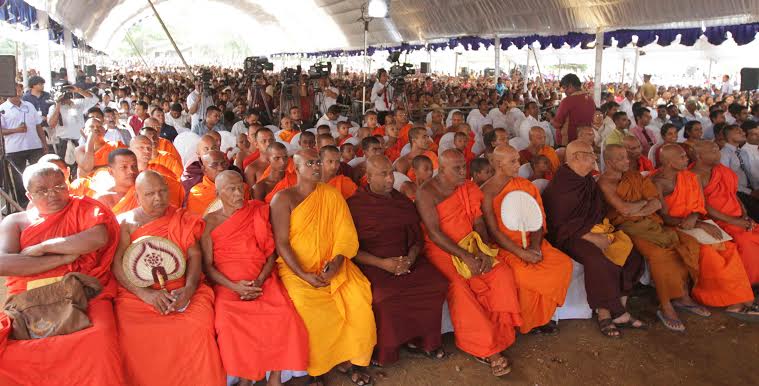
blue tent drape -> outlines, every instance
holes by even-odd
[[[22,25],[27,29],[34,29],[38,28],[37,15],[37,10],[32,6],[22,0],[0,0],[0,21],[6,22],[10,24],[18,24]],[[63,26],[54,20],[49,19],[48,28],[50,40],[59,44],[63,44]],[[80,39],[76,35],[72,36],[72,46],[78,48],[82,43]],[[85,45],[84,47],[91,49],[91,47]]]

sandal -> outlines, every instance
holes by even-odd
[[[511,364],[506,356],[501,355],[499,358],[493,361],[485,357],[474,357],[477,361],[486,365],[490,367],[492,374],[496,377],[501,377],[506,375],[511,372]]]
[[[307,386],[323,386],[325,385],[324,380],[322,376],[310,376],[307,382]]]
[[[621,338],[621,332],[613,322],[612,318],[607,318],[603,319],[599,319],[597,320],[600,331],[603,335],[609,338]]]
[[[441,347],[429,352],[422,349],[412,344],[406,344],[406,350],[411,354],[423,356],[429,359],[440,360],[445,359],[449,354]]]
[[[373,382],[371,375],[366,372],[362,366],[351,365],[351,366],[344,370],[338,367],[337,370],[341,373],[345,375],[349,378],[351,382],[358,386],[371,386]]]
[[[697,305],[688,305],[676,302],[672,302],[672,305],[675,309],[691,313],[692,314],[703,317],[711,317],[711,312],[703,306]]]
[[[661,310],[657,310],[656,314],[658,318],[666,328],[672,331],[679,332],[685,332],[685,326],[681,320],[667,317]]]
[[[742,321],[747,322],[759,322],[759,307],[755,304],[751,306],[744,306],[738,311],[725,311],[727,315]]]
[[[636,319],[628,313],[626,313],[628,316],[628,320],[625,322],[612,322],[619,328],[623,329],[627,329],[648,330],[648,324],[638,319]]]
[[[554,321],[550,321],[546,324],[532,329],[529,333],[531,335],[543,335],[550,336],[557,335],[559,332],[558,324]]]

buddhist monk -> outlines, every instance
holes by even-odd
[[[75,149],[75,157],[77,165],[77,177],[89,177],[93,175],[98,168],[104,168],[107,166],[108,154],[113,150],[125,146],[119,142],[109,142],[105,141],[105,129],[99,119],[95,118],[90,118],[85,123],[84,134],[87,141]]]
[[[516,287],[512,271],[507,264],[494,264],[497,252],[488,248],[489,238],[481,211],[482,193],[474,183],[466,180],[466,160],[458,150],[450,149],[442,153],[440,172],[420,188],[416,195],[416,205],[423,222],[425,233],[424,253],[449,282],[447,298],[455,331],[455,341],[458,348],[490,366],[493,376],[500,377],[511,372],[511,362],[501,353],[515,341],[515,327],[522,323]]]
[[[289,117],[282,117],[280,121],[280,128],[281,130],[277,132],[276,137],[289,144],[291,140],[299,131],[293,126],[292,121]]]
[[[202,136],[196,147],[196,153],[198,160],[192,162],[187,165],[180,180],[188,195],[193,186],[201,182],[203,178],[203,169],[201,159],[207,153],[212,150],[220,151],[220,140],[217,140],[210,132],[207,134]]]
[[[61,384],[94,385],[124,385],[123,367],[118,349],[117,332],[113,311],[112,300],[116,293],[116,284],[112,277],[110,267],[119,237],[118,224],[108,208],[89,197],[70,197],[63,172],[53,163],[37,163],[27,167],[23,174],[24,185],[33,210],[7,215],[0,224],[0,276],[6,277],[5,284],[9,296],[23,296],[27,290],[54,283],[69,273],[80,273],[94,277],[103,286],[102,291],[88,302],[86,312],[92,326],[73,333],[44,338],[45,330],[35,330],[40,339],[24,340],[10,340],[11,321],[5,313],[0,315],[0,385],[44,385]]]
[[[150,117],[143,122],[143,126],[140,130],[140,134],[148,136],[153,141],[156,152],[164,152],[169,154],[180,161],[180,169],[181,167],[181,156],[171,141],[168,139],[160,137],[159,133],[161,132],[162,124],[158,119]],[[181,170],[178,175],[181,176]],[[150,129],[152,130],[145,130]]]
[[[429,150],[432,141],[425,128],[419,127],[415,127],[409,131],[409,136],[411,147],[411,149],[409,153],[397,159],[394,164],[395,171],[408,175],[412,182],[416,177],[412,167],[412,161],[416,156],[423,155],[430,159],[433,164],[433,171],[438,170],[438,155]]]
[[[535,126],[530,129],[529,134],[529,146],[519,152],[520,162],[522,164],[530,162],[533,156],[543,155],[549,159],[551,166],[551,170],[554,174],[560,165],[560,161],[554,149],[546,145],[546,137],[545,130],[539,126]]]
[[[674,230],[663,226],[663,221],[657,213],[661,206],[657,189],[649,177],[643,177],[639,171],[633,168],[639,158],[630,155],[630,145],[641,148],[637,138],[633,137],[634,141],[624,139],[625,147],[615,144],[607,145],[604,151],[606,169],[597,182],[608,206],[607,216],[612,225],[621,229],[630,237],[636,248],[647,260],[655,286],[660,305],[657,316],[664,326],[672,331],[681,332],[685,331],[685,325],[676,311],[678,309],[705,317],[710,315],[709,311],[692,300],[689,293],[689,277],[693,283],[697,279],[699,247],[691,243],[682,243]]]
[[[129,148],[137,158],[137,164],[139,172],[150,170],[155,171],[164,176],[169,189],[169,199],[171,204],[178,207],[185,202],[188,192],[186,192],[183,184],[177,181],[174,173],[159,163],[153,163],[153,143],[148,137],[141,135],[136,135],[130,142]],[[90,186],[93,190],[100,191],[104,190],[99,185],[107,183],[109,181],[102,181],[93,176]]]
[[[86,196],[90,197],[94,196],[96,192],[90,188],[91,178],[78,178],[71,182],[70,170],[69,166],[59,155],[52,153],[54,154],[47,154],[41,157],[38,161],[38,163],[48,162],[58,166],[60,170],[64,173],[65,180],[69,188],[69,194],[73,196]]]
[[[256,136],[257,131],[263,127],[259,124],[255,123],[248,126],[246,136],[248,140],[248,146],[241,148],[235,161],[235,164],[239,169],[244,171],[247,167],[249,165],[260,157],[260,152],[257,145]]]
[[[109,154],[109,173],[113,180],[113,186],[107,190],[99,192],[93,197],[112,210],[117,215],[131,210],[139,206],[134,189],[136,179],[139,173],[137,162],[137,158],[133,152],[128,149],[116,149]]]
[[[642,153],[642,147],[638,138],[632,135],[626,135],[622,141],[622,145],[623,145],[630,163],[630,169],[640,172],[645,172],[650,173],[654,171],[653,162],[644,155]]]
[[[222,171],[215,177],[217,193],[223,208],[212,212],[205,217],[206,226],[201,239],[204,267],[210,281],[214,283],[215,301],[215,323],[219,348],[223,365],[228,375],[251,381],[262,379],[270,370],[268,386],[281,385],[281,370],[305,370],[308,362],[308,336],[304,325],[275,270],[276,256],[273,236],[269,219],[269,206],[258,200],[245,200],[245,183],[240,175],[233,171]]]
[[[339,192],[331,186],[321,183],[321,164],[316,151],[306,150],[295,154],[297,185],[281,191],[274,196],[271,205],[271,217],[277,250],[280,256],[278,260],[278,271],[298,312],[305,323],[309,338],[309,357],[308,372],[313,378],[308,382],[313,385],[324,385],[321,376],[335,367],[339,371],[348,375],[354,384],[367,385],[372,383],[372,379],[363,367],[369,365],[376,340],[376,328],[371,306],[372,298],[370,283],[352,261],[358,250],[357,234],[347,205]]]
[[[114,258],[113,267],[114,273],[120,284],[115,303],[115,310],[119,331],[119,342],[127,377],[132,383],[142,385],[188,384],[199,385],[225,385],[225,376],[215,339],[213,305],[213,290],[202,281],[200,238],[205,224],[200,217],[183,208],[169,206],[168,189],[164,178],[155,171],[144,171],[138,177],[136,183],[137,198],[140,206],[119,216],[121,231],[119,247]],[[130,244],[144,236],[160,237],[169,241],[179,248],[186,263],[186,271],[181,278],[166,281],[163,287],[157,283],[147,287],[138,287],[127,278],[123,262],[125,252]]]
[[[177,181],[182,177],[183,169],[181,158],[178,154],[178,152],[175,154],[170,151],[164,151],[159,148],[160,138],[157,130],[151,127],[145,126],[140,130],[140,134],[145,136],[151,140],[153,146],[152,153],[152,157],[150,163],[150,169],[157,168],[159,165],[172,174]],[[149,118],[146,120],[156,120],[153,118]],[[158,171],[162,174],[167,174],[164,172]],[[175,148],[173,152],[177,152]]]
[[[700,251],[698,279],[692,291],[693,298],[704,305],[716,307],[725,307],[728,315],[744,320],[759,320],[759,307],[753,304],[754,297],[748,277],[735,244],[728,241],[712,244],[700,244]],[[687,169],[688,157],[684,149],[677,144],[667,144],[662,147],[660,155],[663,166],[654,174],[653,180],[657,187],[662,201],[661,215],[666,225],[677,229],[679,238],[685,242],[693,237],[682,231],[699,228],[718,241],[722,239],[722,230],[716,225],[705,222],[700,218],[707,214],[704,197],[699,177]]]
[[[388,124],[384,126],[385,128],[386,141],[385,144],[385,155],[392,161],[390,162],[395,162],[400,156],[402,150],[405,144],[400,140],[399,135],[399,131],[398,127],[394,124]]]
[[[191,190],[187,200],[187,208],[189,212],[199,215],[204,215],[208,207],[216,198],[216,191],[215,180],[217,175],[228,168],[229,162],[225,154],[220,151],[212,150],[202,157],[202,161],[204,176],[202,182],[194,186]]]
[[[341,154],[339,149],[334,146],[330,145],[321,148],[319,152],[322,165],[322,172],[321,177],[323,182],[333,186],[340,191],[342,195],[346,200],[354,194],[358,187],[351,179],[344,175],[338,175],[337,173],[341,162],[340,159]]]
[[[362,139],[360,146],[363,152],[363,156],[359,158],[356,158],[348,164],[352,167],[353,179],[356,184],[360,186],[364,185],[366,182],[366,159],[375,155],[381,155],[384,153],[384,149],[378,139],[372,136]]]
[[[289,162],[291,162],[287,154],[287,149],[282,143],[276,142],[272,142],[266,152],[269,161],[269,165],[266,170],[266,174],[260,177],[253,187],[253,197],[257,200],[264,201],[269,204],[276,193],[295,185],[297,181],[297,175],[288,169]]]
[[[441,313],[448,287],[447,280],[426,258],[422,252],[424,240],[420,225],[420,219],[412,202],[393,188],[393,169],[390,160],[384,156],[372,156],[367,161],[367,174],[368,186],[360,188],[347,202],[358,234],[359,250],[355,260],[371,283],[372,293],[372,304],[377,325],[377,344],[374,354],[374,362],[382,366],[396,362],[399,357],[399,349],[405,346],[407,350],[440,360],[446,356],[441,340]]]
[[[721,164],[719,148],[715,142],[697,141],[694,146],[696,161],[691,169],[699,178],[703,187],[707,214],[726,232],[731,236],[737,247],[750,282],[754,286],[759,284],[759,228],[748,215],[744,206],[737,196],[738,183],[737,176],[731,169]]]
[[[520,326],[520,332],[525,334],[531,331],[543,334],[558,334],[558,327],[551,319],[557,307],[563,305],[572,275],[572,264],[569,257],[552,246],[544,239],[545,227],[545,214],[540,193],[536,187],[528,180],[518,176],[520,154],[508,144],[496,147],[490,159],[495,168],[495,175],[482,185],[483,198],[482,203],[482,213],[490,235],[500,248],[498,259],[509,266],[513,272],[517,287],[523,322]],[[516,191],[525,192],[534,198],[541,210],[541,219],[543,226],[539,231],[529,232],[526,240],[528,245],[523,245],[521,231],[507,228],[501,217],[502,202],[508,194]],[[509,208],[515,212],[521,208]]]
[[[269,166],[270,159],[269,158],[268,150],[271,144],[275,142],[273,133],[267,128],[260,128],[256,134],[256,146],[258,147],[259,157],[247,166],[244,170],[244,176],[247,184],[252,187],[257,183],[263,173]]]
[[[643,272],[643,261],[641,256],[633,250],[631,242],[624,232],[614,229],[605,217],[606,213],[601,192],[591,174],[596,164],[596,156],[591,146],[580,141],[571,141],[566,148],[566,163],[560,167],[542,195],[545,210],[549,241],[584,267],[585,287],[589,305],[597,314],[599,329],[603,335],[612,338],[622,337],[619,328],[645,329],[648,325],[632,317],[626,309],[627,295]]]

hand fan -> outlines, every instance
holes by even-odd
[[[527,238],[526,233],[536,231],[541,229],[543,224],[542,212],[536,200],[526,192],[517,190],[509,193],[505,196],[501,204],[501,219],[508,230],[521,232],[522,242],[522,247],[527,249]]]
[[[123,262],[123,268],[128,280],[136,286],[142,288],[157,284],[164,289],[165,282],[180,278],[185,274],[186,264],[183,252],[176,244],[165,238],[153,236],[144,236],[134,240],[124,253]]]

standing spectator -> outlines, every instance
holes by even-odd
[[[571,73],[561,78],[560,85],[564,90],[567,97],[562,100],[554,117],[551,123],[556,130],[557,142],[557,146],[564,146],[577,138],[577,128],[581,126],[590,126],[592,122],[593,116],[596,108],[592,96],[582,89],[582,85],[580,80],[575,74]]]
[[[213,98],[206,93],[201,82],[196,80],[195,84],[195,88],[187,97],[186,102],[189,112],[191,115],[191,127],[195,127],[203,119],[204,109],[206,109],[210,106],[214,105]]]
[[[378,114],[378,120],[381,125],[385,124],[384,118],[393,108],[392,104],[394,95],[394,88],[389,83],[389,77],[387,71],[384,69],[379,69],[377,75],[377,79],[372,88],[370,100]]]
[[[66,86],[65,91],[57,100],[53,108],[49,110],[48,117],[48,123],[51,130],[54,131],[54,136],[57,140],[57,153],[68,165],[75,165],[74,149],[78,146],[77,140],[82,136],[85,121],[84,117],[86,112],[97,104],[98,100],[91,92],[74,86]],[[73,98],[74,93],[81,95],[84,98]]]
[[[729,75],[725,74],[722,78],[722,83],[720,89],[722,99],[726,97],[733,94],[734,88],[730,79]]]
[[[47,125],[47,114],[49,113],[49,109],[52,104],[52,97],[49,93],[44,91],[45,81],[42,77],[36,76],[31,76],[28,81],[28,85],[29,89],[23,94],[22,100],[31,103],[35,108],[37,112],[41,114],[43,125]]]

